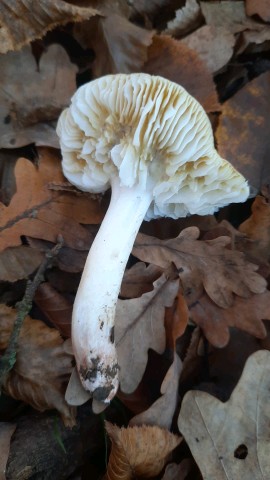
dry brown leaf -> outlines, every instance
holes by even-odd
[[[147,478],[158,475],[162,469],[170,453],[179,445],[181,438],[171,433],[167,430],[154,426],[137,426],[126,428],[120,428],[108,422],[105,422],[107,432],[112,442],[112,447],[108,465],[106,479],[109,480],[130,480],[140,477]]]
[[[64,337],[71,337],[71,326],[72,304],[62,295],[48,282],[45,282],[40,284],[39,288],[38,288],[34,298],[34,301],[45,316],[60,332]]]
[[[246,8],[247,15],[251,16],[253,15],[257,15],[261,17],[265,22],[270,22],[270,1],[268,0],[246,0],[245,4]]]
[[[123,280],[121,287],[120,296],[126,298],[136,298],[152,290],[154,281],[163,273],[162,269],[156,266],[151,264],[147,266],[144,262],[138,262],[129,269],[126,270],[124,275]]]
[[[174,351],[176,347],[176,340],[181,337],[184,333],[188,323],[189,319],[189,312],[187,304],[181,288],[180,288],[174,303],[170,308],[166,310],[165,321],[167,347]]]
[[[39,0],[37,3],[32,0],[2,0],[0,7],[0,53],[5,53],[11,50],[18,50],[24,45],[28,44],[35,39],[41,38],[45,33],[59,25],[63,25],[69,22],[79,22],[99,13],[99,11],[92,8],[83,8],[72,5],[68,5],[65,1],[59,0]]]
[[[182,363],[178,355],[175,352],[174,356],[174,360],[165,377],[161,386],[161,392],[162,396],[155,401],[147,410],[133,417],[129,422],[129,426],[140,425],[155,425],[170,430],[174,413],[176,408],[178,396],[178,388],[179,380],[182,368]]]
[[[152,44],[148,49],[148,59],[145,65],[143,66],[142,71],[150,74],[162,76],[181,85],[203,105],[204,109],[208,112],[221,110],[217,96],[214,82],[211,74],[206,66],[197,53],[179,41],[172,39],[170,36],[162,35],[160,36],[154,36]]]
[[[134,391],[140,382],[146,367],[148,358],[148,351],[150,348],[161,354],[164,351],[166,343],[164,321],[165,307],[171,306],[174,301],[179,285],[179,280],[172,280],[163,274],[160,278],[155,281],[153,291],[146,293],[139,298],[127,300],[119,300],[116,307],[115,334],[115,341],[117,349],[117,355],[120,368],[120,380],[121,390],[126,393],[130,393]]]
[[[184,459],[180,464],[176,464],[174,463],[168,464],[166,468],[163,476],[161,480],[184,480],[190,472],[191,468],[191,463],[190,459]]]
[[[94,19],[92,21],[83,23],[75,27],[75,36],[84,48],[92,48],[95,53],[95,59],[92,68],[95,77],[113,73],[130,73],[140,71],[147,58],[147,48],[151,43],[154,32],[141,28],[130,22],[125,18],[119,15],[112,14],[107,17]]]
[[[0,281],[14,282],[27,277],[36,270],[44,258],[44,254],[37,250],[21,245],[22,246],[6,248],[4,252],[0,252]]]
[[[161,9],[165,8],[170,4],[170,0],[130,0],[129,3],[133,8],[134,10],[142,15],[148,15],[157,14],[157,15],[160,13]]]
[[[178,426],[188,444],[205,480],[234,480],[242,478],[246,480],[258,480],[269,478],[270,466],[270,433],[269,426],[270,418],[269,401],[270,379],[270,352],[262,350],[250,356],[246,364],[240,380],[227,403],[222,403],[214,397],[201,391],[189,391],[184,398],[178,421]]]
[[[10,441],[13,434],[16,428],[16,425],[12,423],[2,422],[0,422],[0,480],[6,480],[6,465],[8,460],[10,447]]]
[[[234,35],[223,27],[216,27],[212,25],[204,25],[180,41],[183,43],[193,50],[197,52],[200,57],[207,67],[210,72],[215,73],[227,64],[233,54],[233,50],[235,43],[235,39]]]
[[[42,411],[55,408],[59,411],[65,424],[72,426],[75,424],[75,413],[74,409],[68,406],[64,398],[64,391],[72,370],[72,363],[73,357],[66,353],[63,340],[56,329],[50,328],[39,320],[34,320],[27,316],[24,321],[19,338],[16,361],[3,386],[6,393],[16,399],[23,401],[38,410]],[[0,311],[0,349],[2,350],[6,348],[16,317],[16,310],[2,304]]]
[[[270,97],[270,73],[266,72],[253,80],[247,84],[222,106],[222,113],[216,133],[218,148],[220,155],[229,160],[233,160],[234,166],[240,171],[253,187],[259,190],[262,185],[270,182],[270,164],[268,160],[270,153],[269,119]]]
[[[64,180],[59,159],[55,153],[47,149],[40,149],[39,166],[38,170],[30,161],[23,158],[19,159],[15,168],[17,190],[8,207],[0,203],[1,218],[0,223],[0,251],[10,246],[20,245],[22,234],[55,242],[60,233],[63,237],[66,245],[79,250],[87,250],[93,237],[79,223],[100,223],[103,216],[100,204],[88,195],[75,195],[67,192],[55,191],[49,188],[52,180],[60,182]]]
[[[253,240],[253,244],[250,244],[248,252],[257,259],[262,262],[269,261],[270,259],[270,206],[266,199],[261,196],[257,196],[254,201],[251,208],[251,216],[239,226],[239,231],[247,235],[249,239]]]
[[[196,0],[187,0],[183,7],[175,11],[175,18],[167,23],[167,27],[164,33],[177,36],[184,35],[188,33],[191,30],[195,28],[200,20],[201,15],[200,14],[200,8]]]
[[[168,268],[172,262],[176,265],[181,280],[184,287],[184,293],[187,297],[186,289],[191,277],[196,283],[196,290],[199,290],[202,285],[211,299],[219,306],[225,308],[229,307],[233,304],[234,298],[233,293],[246,298],[252,293],[261,293],[265,291],[266,287],[266,283],[265,279],[256,273],[257,266],[245,260],[243,252],[229,250],[225,248],[230,242],[230,237],[221,237],[208,241],[198,240],[200,230],[196,227],[191,227],[184,230],[174,239],[162,240],[142,234],[138,234],[133,250],[133,254],[138,258],[143,261],[157,265],[163,268]]]
[[[54,122],[58,117],[63,108],[69,104],[71,96],[76,89],[76,77],[77,67],[71,63],[65,49],[59,45],[51,45],[41,57],[38,66],[29,46],[25,46],[20,52],[12,52],[1,56],[0,99],[1,104],[0,123],[0,148],[16,148],[32,143],[39,145],[47,145],[58,148],[59,142],[55,132]]]
[[[264,338],[266,335],[266,330],[262,320],[266,319],[270,320],[270,292],[268,291],[261,294],[253,295],[248,298],[240,298],[236,296],[231,307],[226,309],[220,308],[211,301],[207,295],[200,296],[194,304],[191,304],[189,309],[191,318],[203,331],[210,343],[219,348],[223,347],[229,342],[229,327],[235,327],[259,338]]]
[[[246,16],[245,5],[245,1],[224,0],[217,2],[207,2],[201,1],[200,3],[201,9],[206,21],[206,25],[212,25],[218,27],[224,27],[232,33],[237,33],[247,29],[256,30],[260,30],[265,26],[251,19]]]

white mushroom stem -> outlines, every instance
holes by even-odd
[[[125,268],[140,226],[152,201],[152,194],[144,190],[138,185],[131,187],[121,186],[119,179],[115,178],[112,182],[112,193],[110,205],[88,255],[74,304],[72,323],[72,342],[78,370],[82,382],[85,389],[90,392],[95,399],[106,403],[110,401],[116,394],[119,382],[118,377],[118,368],[116,350],[114,342],[114,322],[116,305]]]

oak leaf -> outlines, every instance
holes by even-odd
[[[63,340],[60,336],[56,329],[50,328],[41,321],[32,319],[28,315],[24,321],[20,334],[17,351],[16,362],[4,383],[3,387],[6,393],[14,398],[29,404],[34,408],[41,411],[54,408],[59,411],[66,425],[74,426],[75,422],[75,412],[73,408],[69,407],[64,398],[64,390],[72,369],[72,363],[73,357],[66,353]],[[0,349],[4,350],[7,346],[10,334],[12,330],[16,317],[16,310],[2,304],[0,310]]]
[[[217,27],[224,27],[232,33],[237,33],[247,29],[260,30],[265,27],[264,25],[254,20],[247,17],[245,9],[245,3],[246,2],[242,1],[225,0],[217,2],[211,2],[201,1],[200,6],[207,25],[213,25]]]
[[[231,98],[224,103],[222,107],[222,113],[216,133],[219,154],[230,161],[233,159],[233,164],[244,176],[255,189],[260,190],[261,186],[270,182],[270,168],[268,160],[270,154],[269,119],[270,97],[270,73],[266,72],[248,83]]]
[[[44,258],[44,254],[43,254],[38,250],[30,248],[24,245],[20,245],[22,246],[6,248],[4,252],[0,252],[0,281],[14,282],[27,277],[36,270]]]
[[[103,217],[101,206],[88,195],[75,195],[67,192],[55,191],[50,188],[50,181],[63,182],[64,180],[59,159],[55,154],[44,148],[40,153],[40,159],[38,168],[29,161],[23,158],[19,159],[15,168],[17,191],[8,206],[0,204],[1,219],[0,224],[0,250],[12,246],[20,245],[22,234],[51,241],[56,242],[58,235],[62,235],[66,245],[79,250],[86,250],[89,246],[92,237],[80,223],[99,223]]]
[[[98,10],[91,8],[84,8],[73,5],[69,5],[65,2],[61,0],[40,0],[36,3],[31,0],[2,0],[0,7],[0,22],[1,26],[0,35],[0,53],[5,53],[11,50],[18,50],[24,45],[28,44],[35,39],[39,39],[48,31],[59,25],[63,25],[69,22],[78,22],[90,18],[91,16],[99,14]]]
[[[248,249],[249,253],[255,257],[262,262],[269,261],[270,259],[270,205],[265,198],[261,196],[257,196],[254,201],[251,208],[251,216],[246,220],[239,226],[239,232],[246,234],[249,239],[253,240]]]
[[[245,1],[247,15],[251,16],[256,15],[260,16],[262,20],[266,22],[270,22],[270,17],[269,0],[246,0],[246,3]]]
[[[171,20],[167,23],[167,27],[164,32],[164,33],[172,35],[186,35],[189,31],[194,29],[197,25],[200,19],[200,9],[199,5],[196,0],[187,0],[183,7],[175,11],[175,18]]]
[[[184,397],[178,421],[179,430],[184,436],[205,480],[234,480],[242,478],[246,480],[258,480],[269,477],[270,467],[270,435],[269,424],[270,420],[269,401],[270,377],[270,355],[268,351],[261,350],[250,356],[246,364],[242,375],[230,398],[226,403],[222,403],[214,397],[204,392],[198,391],[189,391]]]
[[[58,148],[59,142],[55,130],[55,122],[63,108],[69,104],[71,96],[76,89],[76,76],[77,68],[69,59],[67,52],[59,45],[54,44],[48,47],[47,51],[41,55],[38,66],[30,47],[26,46],[20,52],[11,52],[1,56],[0,99],[1,104],[0,119],[0,148],[15,148],[34,143],[38,145],[46,145]]]
[[[133,254],[141,260],[166,268],[173,262],[178,269],[180,278],[184,287],[184,295],[185,293],[185,285],[191,279],[197,283],[196,289],[203,287],[213,302],[219,306],[225,308],[230,307],[233,303],[235,294],[245,298],[249,297],[251,293],[261,293],[265,291],[266,287],[266,283],[265,279],[256,273],[257,266],[245,260],[243,252],[229,250],[225,248],[231,241],[229,237],[221,237],[208,241],[198,240],[200,230],[196,227],[185,228],[175,239],[162,240],[142,234],[138,234],[133,250]]]
[[[156,266],[151,264],[147,266],[144,262],[138,262],[129,269],[125,271],[121,287],[120,296],[123,298],[135,298],[139,297],[145,293],[153,290],[153,282],[163,273],[162,269]]]
[[[153,41],[148,50],[148,59],[141,71],[154,75],[159,75],[164,77],[181,85],[203,105],[204,109],[208,112],[221,110],[218,100],[214,82],[212,76],[207,67],[196,52],[179,41],[173,39],[169,36],[163,35],[153,37]]]
[[[140,382],[146,367],[148,358],[148,351],[150,348],[161,354],[165,350],[166,340],[164,323],[165,307],[171,306],[174,301],[176,295],[179,287],[179,279],[174,280],[167,278],[164,274],[154,282],[154,289],[138,298],[127,300],[119,300],[116,307],[115,330],[115,339],[118,361],[120,368],[120,380],[121,390],[126,393],[130,393],[134,391]]]
[[[105,422],[107,432],[112,442],[112,447],[108,465],[106,479],[109,480],[131,480],[139,477],[147,478],[158,475],[163,467],[169,454],[178,446],[181,441],[180,437],[156,426],[137,426],[125,428],[120,428],[108,422]]]

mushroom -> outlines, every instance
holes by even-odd
[[[177,218],[197,213],[201,215],[212,214],[219,208],[232,202],[244,202],[250,193],[247,183],[230,163],[220,157],[215,149],[211,124],[201,105],[180,86],[161,77],[141,73],[108,75],[81,86],[73,96],[70,107],[62,112],[57,127],[63,157],[62,164],[64,174],[70,182],[83,191],[98,193],[104,192],[111,186],[111,201],[103,221],[89,252],[75,299],[72,322],[72,341],[78,372],[83,386],[96,401],[106,403],[111,401],[118,389],[118,367],[114,335],[115,310],[124,270],[142,221],[165,216]]]

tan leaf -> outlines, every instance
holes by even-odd
[[[251,16],[256,15],[260,16],[265,22],[270,22],[270,4],[269,0],[246,0],[245,5],[246,3],[246,9],[247,15]]]
[[[257,196],[254,201],[251,208],[251,216],[239,226],[239,231],[247,235],[250,240],[251,238],[254,242],[250,246],[248,251],[252,255],[260,260],[261,262],[270,260],[270,205],[263,196]]]
[[[0,281],[14,282],[27,277],[36,270],[42,261],[44,256],[40,251],[21,245],[22,246],[6,248],[4,252],[0,252]]]
[[[263,277],[256,273],[257,266],[245,260],[243,252],[229,250],[225,248],[230,242],[230,237],[221,237],[208,241],[198,240],[199,234],[197,227],[191,227],[184,230],[174,239],[162,240],[142,234],[138,234],[133,250],[133,254],[142,261],[152,263],[166,269],[173,262],[178,269],[180,278],[184,286],[184,294],[187,295],[185,288],[191,277],[196,283],[196,290],[203,286],[209,296],[218,306],[226,308],[232,305],[234,300],[233,293],[246,298],[252,293],[261,293],[265,291],[266,287],[266,283]]]
[[[57,330],[46,326],[41,320],[34,320],[27,316],[24,321],[20,334],[15,365],[9,374],[4,384],[4,389],[7,394],[14,398],[29,404],[34,408],[41,411],[54,408],[59,411],[66,425],[72,426],[75,422],[74,409],[68,406],[64,398],[64,390],[72,370],[72,363],[73,357],[65,352],[64,343]],[[16,318],[16,310],[2,304],[0,311],[0,349],[5,349]]]
[[[159,36],[154,36],[152,44],[148,49],[148,59],[142,70],[147,73],[162,76],[181,85],[203,105],[204,109],[208,112],[221,110],[217,96],[214,82],[212,76],[207,67],[196,52],[179,41],[173,39],[169,36],[163,35]]]
[[[65,192],[50,190],[49,185],[52,180],[64,181],[59,159],[55,153],[43,148],[40,153],[38,170],[30,161],[23,158],[19,159],[15,168],[17,190],[8,207],[0,203],[1,218],[0,223],[0,251],[9,246],[19,245],[21,241],[21,235],[26,235],[51,241],[56,242],[58,234],[62,234],[65,245],[81,250],[88,249],[92,238],[88,231],[82,227],[79,223],[99,223],[103,217],[101,205],[88,195],[76,195]]]
[[[147,478],[158,475],[162,469],[170,453],[179,445],[181,438],[171,433],[167,430],[154,426],[137,426],[126,428],[120,428],[108,422],[105,422],[107,432],[112,442],[112,447],[108,465],[106,479],[109,480],[130,480],[140,477]]]
[[[179,464],[171,463],[167,465],[163,476],[161,480],[184,480],[190,472],[191,468],[191,463],[190,459],[185,459]]]
[[[247,29],[260,30],[265,26],[251,19],[246,16],[245,5],[245,1],[223,0],[218,2],[207,2],[201,1],[200,3],[201,9],[206,21],[206,25],[212,25],[218,27],[224,27],[232,33],[237,33]]]
[[[183,43],[193,50],[197,52],[200,57],[207,67],[210,72],[215,73],[228,63],[233,54],[233,50],[235,43],[235,39],[234,35],[223,27],[219,27],[205,25],[181,40],[181,43]]]
[[[247,30],[242,33],[241,38],[239,41],[237,45],[237,52],[238,54],[243,52],[250,44],[261,44],[269,40],[270,40],[270,28],[269,26],[265,26],[262,30],[258,31]]]
[[[139,425],[155,425],[169,430],[171,427],[173,417],[176,408],[178,396],[178,390],[179,380],[182,368],[182,363],[178,355],[175,352],[174,356],[174,360],[165,377],[161,386],[161,392],[162,396],[153,403],[150,408],[132,418],[129,423],[130,426]]]
[[[55,289],[53,287],[49,282],[45,282],[40,284],[39,288],[38,288],[34,298],[34,301],[45,316],[60,332],[64,337],[71,337],[71,327],[72,303],[69,301]]]
[[[254,295],[245,299],[237,297],[234,298],[234,304],[228,309],[220,308],[208,298],[205,294],[198,298],[196,302],[189,307],[190,315],[192,320],[201,327],[210,343],[219,348],[223,347],[229,342],[229,327],[235,327],[259,338],[264,338],[266,335],[265,327],[262,321],[264,319],[270,320],[270,291],[263,292],[265,293]]]
[[[129,269],[126,270],[124,275],[123,280],[121,287],[120,296],[126,298],[135,298],[139,297],[145,293],[153,290],[153,282],[163,273],[162,269],[156,266],[151,264],[147,266],[144,262],[138,262]]]
[[[6,465],[8,460],[10,447],[10,441],[13,434],[16,428],[16,425],[11,423],[4,422],[0,422],[0,480],[6,480],[6,474],[5,476],[6,469]]]
[[[93,64],[94,77],[98,77],[106,74],[115,73],[128,73],[140,71],[147,58],[147,48],[151,43],[154,32],[143,29],[130,22],[125,18],[119,15],[112,14],[105,18],[96,18],[89,22],[86,22],[76,26],[75,31],[75,35],[84,48],[93,48],[96,58]]]
[[[35,39],[41,38],[45,33],[59,25],[63,25],[69,22],[79,22],[99,13],[99,11],[92,8],[83,8],[72,5],[68,5],[66,2],[59,0],[40,0],[36,3],[31,0],[2,0],[0,8],[0,53],[5,53],[11,50],[18,50],[24,45],[28,44]]]
[[[218,148],[220,155],[229,160],[233,159],[233,164],[247,179],[252,186],[259,190],[262,185],[270,182],[270,165],[268,161],[270,154],[270,139],[268,126],[268,122],[270,103],[270,73],[266,72],[248,83],[229,100],[223,104],[220,120],[216,133]]]
[[[178,427],[183,434],[200,469],[205,480],[234,480],[238,479],[255,480],[268,479],[270,470],[270,434],[269,425],[270,419],[269,400],[270,378],[270,355],[268,351],[261,350],[250,356],[246,364],[242,375],[229,400],[224,404],[209,394],[199,391],[189,391],[184,398],[178,421]]]
[[[0,99],[1,104],[0,121],[0,148],[16,148],[32,143],[39,145],[48,145],[58,148],[59,144],[55,131],[55,126],[53,122],[57,119],[63,108],[69,104],[71,96],[76,89],[76,77],[77,67],[71,63],[65,49],[59,45],[51,45],[41,57],[38,66],[29,46],[25,46],[20,52],[12,52],[1,56]]]
[[[165,307],[171,306],[178,291],[179,281],[168,278],[163,274],[159,279],[154,282],[154,287],[153,291],[146,293],[139,298],[128,300],[121,300],[117,301],[115,327],[115,341],[117,349],[117,355],[120,368],[120,380],[121,390],[126,393],[130,393],[134,391],[140,382],[146,367],[148,356],[148,351],[150,348],[161,354],[164,351],[166,343],[164,321]]]
[[[167,23],[167,27],[164,33],[172,35],[183,35],[196,27],[200,18],[200,8],[196,0],[187,0],[183,7],[175,11],[175,18]]]
[[[174,352],[176,348],[176,340],[183,335],[187,326],[189,319],[189,312],[187,304],[181,288],[180,288],[173,304],[170,308],[166,310],[165,321],[167,348],[169,348]]]

